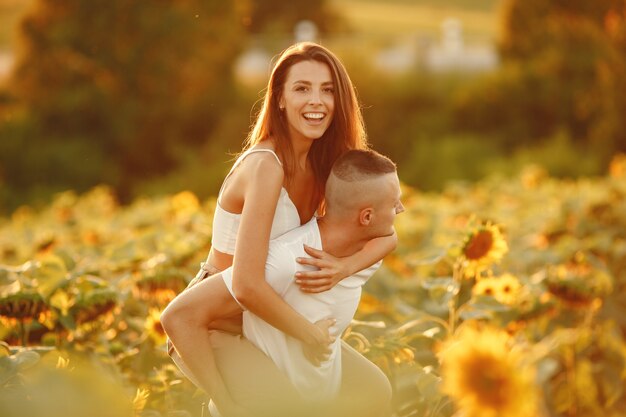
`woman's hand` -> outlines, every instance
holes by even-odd
[[[297,262],[303,265],[310,265],[318,268],[318,271],[298,271],[296,274],[296,282],[303,292],[316,293],[327,291],[332,288],[339,282],[351,274],[351,272],[347,264],[346,258],[337,258],[323,251],[304,245],[304,249],[311,258],[298,258]]]
[[[332,343],[334,343],[335,339],[331,334],[330,329],[337,321],[333,319],[324,319],[315,323],[314,326],[315,331],[314,338],[315,342],[311,343],[303,343],[303,352],[306,358],[315,366],[319,366],[324,362],[328,360],[332,351]]]

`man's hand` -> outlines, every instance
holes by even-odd
[[[337,321],[333,319],[323,319],[314,324],[319,331],[316,337],[317,342],[310,344],[303,344],[303,352],[306,358],[315,366],[319,366],[324,362],[328,360],[332,351],[332,345],[336,339],[330,334],[330,329]]]
[[[298,271],[296,274],[296,282],[300,287],[303,292],[316,293],[326,291],[332,288],[343,279],[350,275],[350,271],[346,263],[345,259],[335,257],[323,251],[304,245],[304,250],[312,258],[297,258],[297,262],[303,265],[310,265],[318,268],[318,271]]]

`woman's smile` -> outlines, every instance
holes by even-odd
[[[315,61],[306,60],[295,64],[290,69],[285,84],[283,94],[280,101],[281,109],[285,112],[292,138],[303,137],[309,139],[317,139],[323,135],[332,121],[332,117],[334,110],[334,87],[330,71],[326,64]]]

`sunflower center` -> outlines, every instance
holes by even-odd
[[[474,365],[480,365],[475,367],[480,369],[474,375],[475,381],[473,391],[482,404],[494,409],[501,409],[506,407],[506,404],[512,401],[510,388],[512,375],[507,374],[512,371],[505,361],[500,358],[486,357],[479,355]]]
[[[464,249],[464,254],[467,259],[472,260],[477,260],[482,258],[487,255],[493,244],[493,236],[491,232],[486,230],[482,230],[475,234],[466,245]]]
[[[153,331],[162,336],[165,336],[166,334],[162,325],[160,322],[161,321],[155,321],[153,324]]]

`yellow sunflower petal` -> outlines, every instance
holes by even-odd
[[[439,354],[442,364],[443,391],[452,397],[465,416],[488,417],[504,416],[511,417],[530,417],[535,415],[538,394],[534,385],[534,369],[523,362],[524,358],[519,350],[512,350],[510,338],[504,331],[486,328],[480,331],[466,327],[451,339],[445,342]]]

